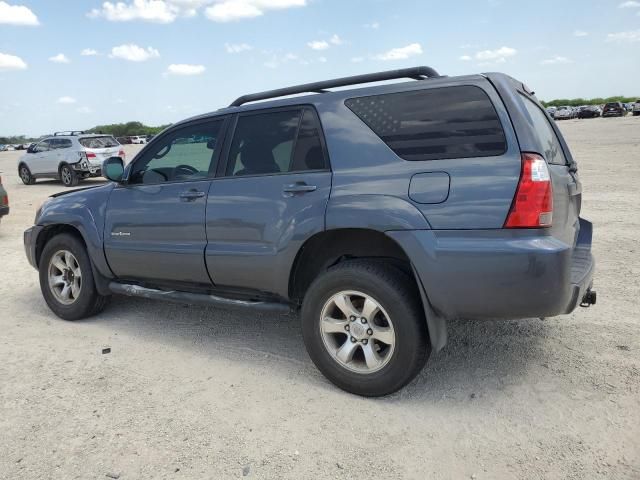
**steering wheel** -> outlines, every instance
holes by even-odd
[[[182,164],[177,166],[176,166],[173,171],[173,176],[174,178],[178,176],[179,175],[190,175],[199,174],[200,172],[199,170],[192,166],[190,165]]]

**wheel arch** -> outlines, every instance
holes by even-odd
[[[358,259],[369,259],[388,263],[394,265],[413,279],[420,293],[420,300],[424,310],[426,322],[432,347],[436,352],[445,346],[447,338],[446,325],[446,320],[434,310],[429,301],[427,293],[417,272],[403,248],[393,239],[381,231],[363,228],[341,228],[319,232],[308,239],[299,250],[292,265],[289,277],[289,297],[295,304],[300,304],[312,282],[321,274],[329,268],[345,260]]]

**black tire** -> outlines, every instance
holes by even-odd
[[[303,336],[306,348],[316,367],[333,383],[342,389],[355,394],[369,397],[382,396],[395,392],[411,381],[425,365],[431,351],[426,324],[418,290],[413,279],[397,268],[385,263],[372,260],[349,260],[338,264],[319,276],[309,288],[304,298],[301,315]],[[382,369],[369,373],[359,373],[345,368],[329,353],[320,330],[320,318],[323,307],[330,298],[341,291],[357,291],[372,297],[385,310],[392,322],[395,333],[395,346],[388,362]]]
[[[18,168],[18,172],[19,176],[25,185],[32,185],[35,183],[35,179],[31,173],[31,172],[27,165],[23,163],[21,163]]]
[[[83,242],[73,235],[64,233],[55,236],[46,243],[41,256],[39,266],[39,277],[42,294],[49,308],[59,317],[66,320],[78,320],[92,316],[102,311],[110,297],[99,295],[95,287],[91,263]],[[65,250],[71,252],[75,258],[81,271],[82,283],[78,297],[69,305],[62,304],[56,297],[49,286],[49,267],[52,257],[60,250]]]
[[[75,171],[67,164],[62,164],[59,171],[61,181],[65,187],[72,187],[77,186],[79,182],[79,178]]]

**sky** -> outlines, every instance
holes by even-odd
[[[0,0],[0,135],[24,134],[36,136],[59,130],[90,128],[94,125],[138,120],[150,125],[166,124],[225,106],[242,94],[335,77],[420,65],[433,66],[440,74],[457,75],[490,71],[502,71],[524,81],[542,99],[640,94],[640,0],[378,0]]]

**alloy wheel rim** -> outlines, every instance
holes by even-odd
[[[82,288],[82,272],[79,264],[75,256],[69,250],[58,250],[51,258],[48,269],[48,277],[49,289],[57,301],[64,305],[71,305],[79,298]]]
[[[29,181],[30,175],[26,167],[22,167],[20,170],[20,176],[24,183],[26,183]]]
[[[68,184],[72,183],[71,182],[71,173],[67,167],[64,167],[62,170],[62,177],[63,183]]]
[[[332,358],[343,367],[351,371],[363,374],[369,374],[379,371],[389,363],[395,349],[396,337],[393,325],[389,316],[380,303],[371,296],[361,292],[349,290],[336,293],[327,300],[322,308],[319,327],[324,346]]]

